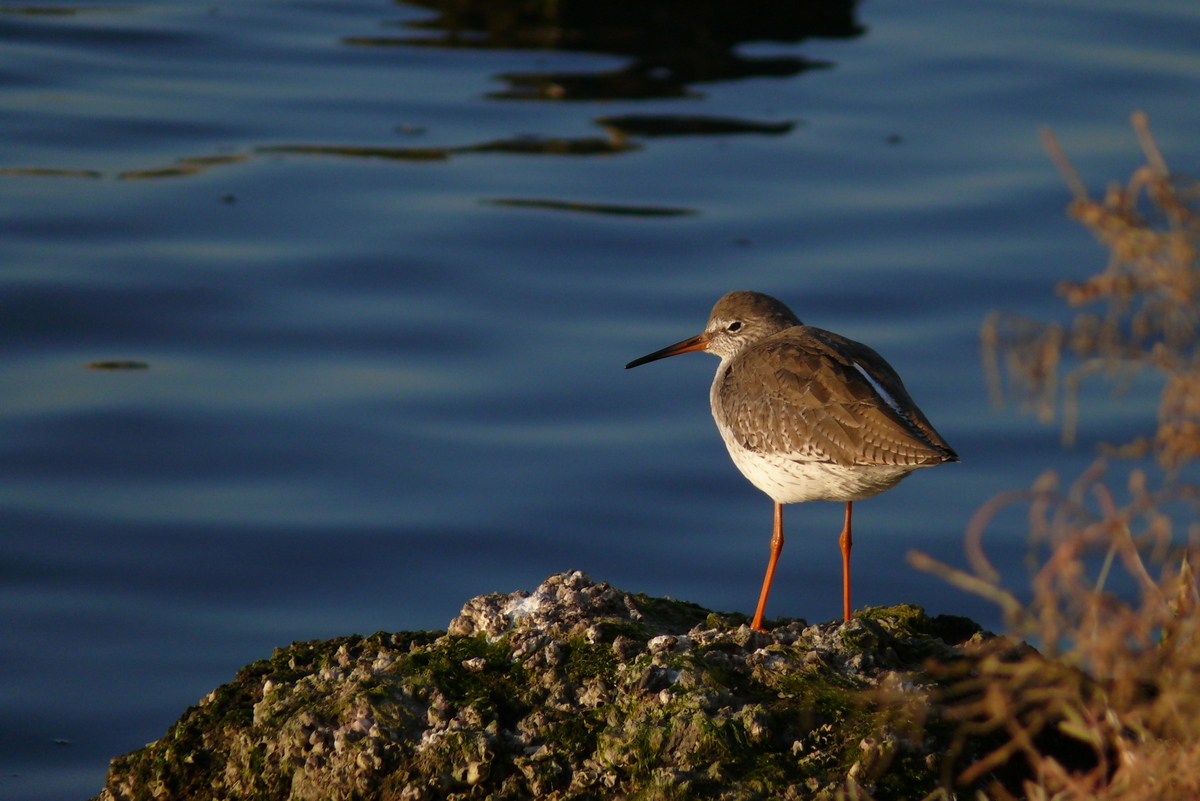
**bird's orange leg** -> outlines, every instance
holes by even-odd
[[[842,553],[843,567],[843,596],[844,620],[848,621],[852,619],[851,608],[851,583],[850,560],[852,545],[851,521],[852,517],[852,502],[848,501],[846,506],[844,527],[839,539]]]
[[[784,544],[783,527],[783,505],[775,502],[774,511],[774,524],[769,561],[757,608],[751,624],[751,628],[758,631],[765,631],[762,625],[763,617],[776,566]]]

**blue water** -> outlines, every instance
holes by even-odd
[[[996,492],[1028,484],[1046,467],[1074,477],[1092,458],[1094,441],[1136,434],[1152,423],[1155,387],[1085,410],[1080,448],[1062,451],[1056,428],[988,407],[976,331],[992,308],[1065,320],[1053,284],[1100,269],[1105,253],[1062,212],[1069,195],[1038,145],[1037,127],[1051,124],[1094,192],[1141,164],[1128,114],[1143,108],[1172,167],[1200,170],[1195,125],[1200,73],[1200,10],[1193,2],[867,2],[807,37],[754,21],[720,58],[673,61],[649,44],[623,48],[599,36],[577,49],[517,49],[512,38],[460,37],[475,47],[433,47],[439,31],[402,25],[437,16],[416,6],[378,2],[246,2],[46,5],[72,15],[0,7],[0,377],[0,798],[81,801],[100,790],[108,759],[159,737],[182,710],[246,664],[293,640],[386,630],[442,628],[471,595],[531,588],[548,574],[573,567],[624,588],[750,612],[765,563],[771,506],[729,463],[706,408],[715,359],[694,354],[624,372],[628,360],[699,332],[715,299],[730,289],[758,289],[786,300],[805,321],[871,344],[900,371],[916,401],[963,457],[856,507],[856,605],[909,601],[998,623],[989,607],[903,565],[911,546],[961,564],[961,533],[971,513]],[[788,540],[769,611],[823,621],[839,612],[838,505],[789,507]],[[596,119],[624,115],[701,115],[773,124],[788,131],[611,136]],[[1023,532],[1019,513],[996,528],[996,560],[1018,579]],[[99,360],[138,361],[147,369],[88,370]],[[611,205],[679,212],[659,215],[613,214]],[[563,210],[535,202],[599,204]]]

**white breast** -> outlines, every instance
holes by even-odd
[[[872,497],[894,486],[910,473],[922,465],[874,465],[870,464],[840,465],[826,461],[795,458],[804,454],[791,454],[792,458],[774,453],[766,453],[749,450],[734,437],[731,427],[725,419],[719,396],[721,384],[725,377],[730,359],[723,357],[710,391],[710,398],[715,421],[733,462],[749,481],[778,503],[785,504],[818,500],[853,501]],[[883,394],[886,400],[894,404],[889,395]]]
[[[735,465],[750,482],[778,503],[786,504],[818,500],[853,501],[872,497],[894,486],[918,467],[907,465],[861,465],[848,467],[822,462],[804,462],[749,451],[725,437],[726,446]]]

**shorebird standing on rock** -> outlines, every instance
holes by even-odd
[[[909,395],[895,370],[871,348],[833,333],[804,324],[784,303],[761,293],[737,290],[722,297],[715,305],[703,333],[630,362],[626,369],[689,351],[706,350],[721,358],[710,393],[712,414],[733,461],[747,479],[774,500],[774,525],[769,562],[751,628],[761,631],[765,607],[783,542],[782,504],[820,500],[845,501],[845,519],[840,541],[843,563],[843,618],[851,619],[850,570],[852,503],[892,488],[915,469],[959,460],[956,453],[931,425]]]

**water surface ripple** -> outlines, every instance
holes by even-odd
[[[0,798],[77,801],[98,792],[109,758],[160,736],[184,708],[278,644],[357,632],[443,627],[470,595],[532,587],[547,574],[573,567],[627,588],[748,612],[765,564],[771,506],[729,463],[706,408],[714,360],[697,354],[626,373],[628,360],[699,331],[715,298],[732,289],[758,289],[786,300],[806,321],[872,344],[897,368],[924,410],[964,461],[919,475],[856,510],[858,605],[918,601],[933,611],[995,617],[979,603],[899,565],[910,546],[958,563],[965,520],[992,493],[1028,483],[1046,467],[1077,474],[1096,439],[1152,420],[1154,387],[1083,421],[1083,446],[1064,453],[1053,429],[989,408],[978,353],[977,327],[991,308],[1061,318],[1054,282],[1096,270],[1105,255],[1062,214],[1068,194],[1037,145],[1037,126],[1051,124],[1094,191],[1140,163],[1128,114],[1145,108],[1169,162],[1183,172],[1200,170],[1195,128],[1200,13],[1192,2],[896,2],[797,4],[706,4],[687,21],[638,15],[674,5],[557,3],[562,19],[487,19],[485,3],[453,25],[439,3],[239,1],[210,3],[52,4],[0,8],[0,227],[0,499]],[[772,596],[772,612],[822,620],[838,613],[837,504],[812,504],[789,511],[789,537]],[[1019,575],[1021,520],[996,531],[997,564]]]

